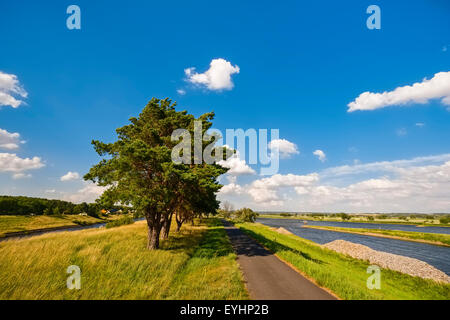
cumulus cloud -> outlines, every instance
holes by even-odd
[[[63,175],[60,179],[62,181],[67,181],[78,180],[80,177],[79,173],[75,172],[68,171],[67,174]]]
[[[353,212],[446,212],[450,206],[450,199],[447,194],[450,189],[450,160],[440,165],[433,165],[402,168],[397,168],[396,173],[392,177],[384,176],[364,180],[344,186],[321,185],[311,186],[295,190],[300,196],[299,202],[310,210],[339,211],[341,210]]]
[[[421,82],[410,85],[399,87],[392,91],[388,91],[381,93],[364,92],[352,102],[348,104],[348,112],[352,112],[358,110],[373,110],[395,105],[402,106],[414,103],[419,104],[425,104],[434,99],[441,99],[441,103],[445,105],[450,105],[450,71],[448,72],[440,72],[436,74],[430,79],[425,79]]]
[[[179,95],[185,95],[186,93],[187,92],[183,89],[178,89],[177,92]]]
[[[227,197],[235,202],[241,201],[242,205],[249,205],[258,210],[263,210],[270,206],[280,210],[296,211],[347,212],[420,212],[428,213],[433,212],[447,212],[450,207],[450,198],[448,194],[450,187],[450,154],[439,155],[402,160],[386,161],[352,165],[330,168],[318,173],[313,173],[306,175],[278,174],[271,177],[256,180],[249,184],[240,187],[233,181],[233,185],[229,187]],[[234,198],[230,198],[234,193]]]
[[[0,148],[12,150],[14,149],[18,149],[20,143],[24,143],[24,141],[20,141],[20,134],[18,133],[11,133],[5,130],[0,128]]]
[[[16,108],[20,106],[24,102],[19,98],[27,98],[28,95],[21,85],[16,75],[4,73],[0,71],[0,106],[10,106]]]
[[[74,203],[80,203],[84,202],[91,203],[98,199],[107,188],[108,187],[105,187],[99,186],[91,182],[84,182],[84,186],[76,192],[72,194],[63,196],[63,199]]]
[[[231,90],[234,86],[231,77],[233,74],[237,74],[240,72],[240,68],[236,65],[235,67],[228,61],[219,57],[218,59],[213,59],[210,63],[210,67],[207,71],[203,73],[199,73],[195,72],[195,68],[188,68],[184,70],[186,77],[187,81],[194,84],[203,86],[210,90],[218,91],[223,90]]]
[[[235,195],[241,194],[244,192],[243,188],[239,185],[233,182],[223,186],[220,191],[221,194],[237,194]]]
[[[321,162],[325,162],[326,160],[326,155],[323,151],[318,149],[313,152],[314,156],[315,154]]]
[[[300,153],[298,149],[297,145],[285,139],[276,139],[271,141],[270,140],[269,146],[268,144],[269,149],[278,149],[281,158],[288,158],[292,155]]]
[[[239,153],[237,153],[232,156],[226,160],[222,160],[218,162],[218,164],[230,170],[226,173],[234,176],[247,175],[251,175],[255,174],[255,172],[251,167],[247,165],[245,160],[241,159],[240,160]]]
[[[286,174],[288,175],[276,174],[267,178],[258,179],[246,186],[242,187],[233,182],[223,187],[220,194],[234,194],[238,195],[245,194],[251,197],[254,202],[259,205],[278,206],[283,204],[284,196],[279,192],[283,188],[305,186],[311,185],[318,181],[318,175],[315,173],[308,175],[302,175]]]
[[[40,157],[26,158],[19,158],[16,154],[8,153],[0,153],[0,172],[9,172],[13,174],[13,177],[17,179],[26,177],[25,172],[29,170],[33,170],[41,168],[45,166]]]

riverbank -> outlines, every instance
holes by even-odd
[[[304,225],[303,228],[307,228],[323,230],[328,230],[347,233],[367,235],[377,237],[402,240],[437,245],[443,246],[450,247],[450,235],[442,234],[435,234],[427,233],[413,232],[390,230],[369,229],[357,228],[332,227],[326,226],[316,226]]]
[[[449,284],[450,282],[450,277],[443,272],[424,262],[417,259],[375,250],[363,245],[342,240],[336,240],[326,244],[323,247],[345,254],[357,259],[368,261],[372,264],[387,269],[398,271],[405,274],[426,279],[430,279],[434,281]]]
[[[412,221],[407,221],[399,219],[381,219],[369,220],[362,217],[354,216],[349,220],[345,220],[345,221],[340,218],[322,217],[324,218],[314,218],[310,216],[300,215],[294,215],[286,216],[278,214],[260,214],[258,218],[281,219],[291,219],[295,220],[316,221],[320,222],[321,221],[335,222],[358,223],[381,224],[408,225],[422,227],[445,227],[450,228],[450,224],[443,224],[436,220],[432,223],[425,221],[427,220],[419,219]]]
[[[21,215],[0,215],[0,238],[10,236],[22,236],[27,234],[38,233],[50,230],[58,230],[66,228],[74,228],[82,226],[88,226],[113,221],[122,217],[124,215],[113,215],[103,218],[98,218],[90,216],[70,215],[41,215],[37,216]]]
[[[382,269],[382,286],[380,290],[369,290],[366,285],[368,276],[367,270],[369,263],[336,252],[325,248],[313,242],[294,235],[281,234],[264,225],[247,223],[238,225],[242,230],[255,239],[282,259],[316,282],[319,286],[327,288],[343,299],[361,299],[365,300],[382,299],[428,299],[433,300],[437,299],[450,300],[450,285],[437,283],[434,281],[412,276],[388,269]]]
[[[217,219],[207,219],[201,225],[191,226],[183,226],[181,234],[171,231],[169,240],[162,241],[160,250],[150,251],[146,249],[147,227],[145,221],[109,229],[90,229],[78,231],[54,233],[18,240],[7,240],[0,243],[0,299],[99,299],[104,300],[121,299],[247,299],[248,297],[234,253],[223,227]],[[69,276],[66,271],[70,265],[78,265],[81,270],[81,290],[67,290],[66,281]]]

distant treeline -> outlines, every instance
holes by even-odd
[[[98,216],[102,209],[99,204],[95,203],[88,204],[88,203],[75,204],[70,202],[59,200],[54,200],[21,196],[0,196],[0,215],[29,215],[33,214],[38,215],[44,215],[75,214],[86,213],[91,216]],[[108,208],[109,209],[118,210],[124,208],[118,207]]]

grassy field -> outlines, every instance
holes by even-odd
[[[101,219],[89,216],[69,215],[50,216],[44,215],[35,216],[13,215],[0,215],[0,237],[4,236],[6,233],[24,231],[29,231],[39,229],[60,227],[67,226],[88,225],[110,221],[112,221],[121,217],[120,215],[112,215],[105,219]]]
[[[344,222],[372,223],[387,224],[399,224],[410,225],[427,226],[431,226],[450,227],[450,224],[441,224],[438,219],[418,219],[420,218],[409,219],[408,221],[397,218],[393,218],[379,219],[369,220],[365,217],[356,215],[352,215],[352,219]],[[301,215],[283,216],[279,214],[260,214],[259,217],[261,218],[284,219],[312,220],[313,221],[326,221],[343,222],[342,218],[334,217],[314,217],[306,215]]]
[[[286,235],[280,234],[266,226],[259,224],[244,223],[237,226],[284,260],[294,266],[307,276],[314,280],[319,285],[329,289],[343,299],[439,299],[450,300],[450,284],[438,284],[430,280],[426,280],[385,269],[381,270],[381,290],[369,290],[365,284],[369,276],[367,272],[368,263],[335,252],[321,247],[312,242],[293,235]]]
[[[439,245],[450,246],[450,235],[446,234],[423,233],[421,232],[412,232],[392,230],[369,229],[361,228],[346,228],[340,227],[318,226],[303,226],[308,228],[329,230],[343,232],[359,234],[371,235],[404,240],[435,244]]]
[[[144,221],[129,225],[108,229],[94,229],[37,236],[32,238],[0,242],[0,299],[244,299],[248,298],[233,251],[223,228],[216,220],[209,220],[199,226],[184,226],[180,234],[171,233],[169,240],[163,241],[159,250],[152,251],[146,250],[146,225]],[[68,290],[66,286],[67,275],[66,271],[69,265],[78,265],[81,270],[81,290]]]

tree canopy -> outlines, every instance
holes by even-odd
[[[93,181],[99,185],[108,187],[100,199],[100,203],[107,204],[119,203],[132,206],[144,214],[148,225],[148,249],[155,249],[159,248],[159,237],[163,228],[163,236],[167,236],[173,215],[177,216],[177,223],[192,219],[194,215],[213,213],[217,210],[219,204],[216,198],[216,193],[221,187],[217,180],[220,175],[224,174],[227,170],[216,163],[208,164],[203,161],[199,163],[195,158],[199,155],[194,149],[195,145],[195,121],[202,123],[200,146],[202,153],[206,149],[210,137],[206,131],[212,126],[213,113],[206,113],[197,118],[185,111],[175,111],[176,104],[167,98],[162,100],[153,98],[145,107],[138,117],[129,118],[130,124],[117,129],[117,141],[110,143],[94,141],[92,143],[96,151],[104,159],[91,168],[84,178]],[[186,163],[181,163],[172,160],[172,149],[179,143],[179,139],[173,139],[173,133],[178,129],[185,129],[189,134],[188,146],[190,152],[185,153],[193,160]],[[225,159],[229,154],[224,147],[216,147],[212,153],[225,150]]]

